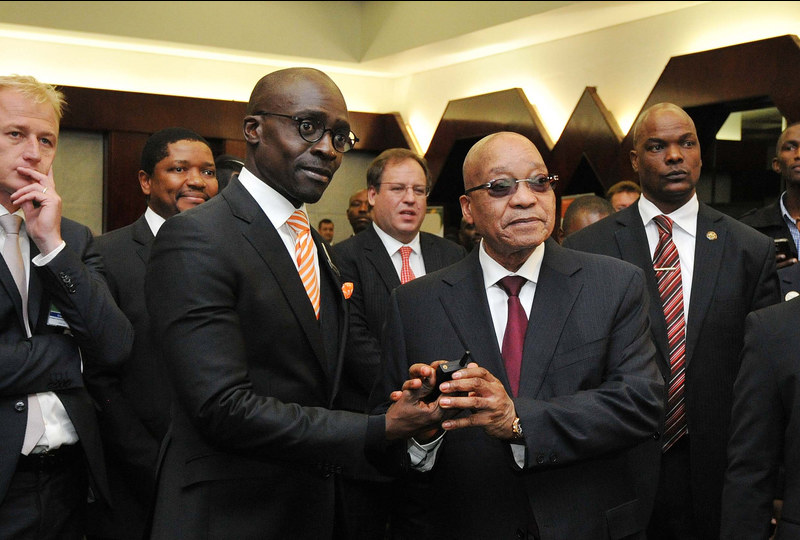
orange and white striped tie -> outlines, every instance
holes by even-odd
[[[315,312],[317,319],[319,319],[320,307],[320,291],[316,272],[314,244],[310,232],[309,222],[304,212],[297,209],[287,221],[287,224],[293,229],[296,234],[295,247],[295,253],[299,274]]]

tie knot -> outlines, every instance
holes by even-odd
[[[402,259],[407,260],[409,259],[410,255],[412,252],[412,248],[408,246],[404,246],[399,249],[399,251]]]
[[[310,229],[308,220],[305,214],[302,210],[296,210],[290,217],[287,221],[287,223],[297,235],[299,235],[304,232],[308,232]]]
[[[13,214],[6,214],[0,217],[0,225],[4,230],[8,234],[17,234],[18,236],[21,227],[22,219],[20,216]]]
[[[672,229],[673,221],[669,217],[662,215],[653,216],[653,220],[657,226],[660,232],[670,235],[672,234]]]
[[[518,296],[521,289],[528,280],[521,276],[506,276],[497,282],[500,287],[510,296]]]

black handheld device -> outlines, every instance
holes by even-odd
[[[443,362],[437,366],[435,375],[436,383],[431,392],[422,399],[426,403],[430,403],[438,399],[441,393],[439,385],[447,381],[451,380],[453,373],[465,367],[470,362],[470,352],[466,350],[460,360]]]
[[[778,255],[785,254],[785,260],[791,258],[789,239],[785,238],[775,238],[774,241],[777,256]]]

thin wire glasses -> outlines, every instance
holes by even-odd
[[[405,193],[410,189],[416,198],[424,198],[428,196],[430,192],[430,188],[426,185],[408,185],[400,183],[382,182],[375,185],[382,186],[387,190],[389,194],[398,198],[405,196]]]
[[[503,178],[495,179],[485,184],[482,184],[465,190],[465,195],[480,189],[485,189],[493,198],[502,198],[513,195],[517,190],[519,183],[525,183],[533,191],[537,193],[544,193],[553,188],[554,184],[558,181],[558,175],[540,175],[534,178],[525,178],[521,179],[507,178]]]
[[[332,137],[333,146],[339,153],[345,153],[353,149],[354,145],[359,141],[358,137],[351,131],[347,130],[335,130],[331,128],[326,128],[324,122],[313,118],[305,118],[297,116],[261,111],[251,113],[256,116],[273,116],[291,119],[296,122],[299,134],[306,142],[315,143],[321,140],[326,132],[330,132]]]

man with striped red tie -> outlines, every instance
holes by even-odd
[[[651,330],[659,353],[658,360],[669,390],[662,435],[640,459],[654,463],[652,471],[658,478],[656,498],[648,529],[648,540],[672,539],[678,540],[719,538],[722,485],[727,462],[726,449],[733,389],[743,342],[745,316],[751,311],[781,301],[772,240],[699,201],[695,191],[702,165],[699,141],[694,123],[686,112],[672,103],[661,103],[644,110],[635,124],[630,162],[638,175],[643,194],[638,202],[566,238],[565,247],[605,254],[634,263],[645,271],[651,296],[650,311]],[[639,488],[646,491],[651,483],[642,477]]]

